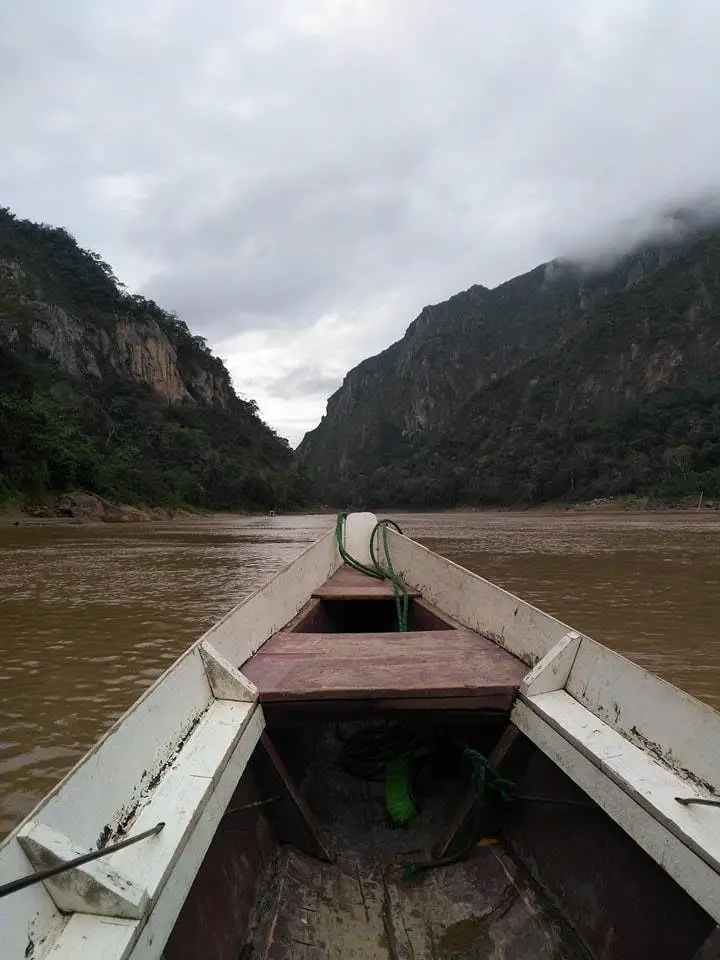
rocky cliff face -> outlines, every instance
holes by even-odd
[[[321,425],[305,437],[298,451],[328,502],[427,506],[547,499],[551,497],[633,490],[668,472],[659,466],[653,473],[653,456],[659,465],[676,438],[655,433],[647,450],[648,424],[641,424],[648,398],[696,379],[711,377],[720,328],[718,321],[720,252],[718,235],[707,229],[675,243],[646,246],[606,269],[589,272],[564,261],[546,264],[491,291],[477,286],[439,305],[425,308],[398,343],[352,370],[329,403]],[[602,454],[586,437],[593,421],[627,415],[636,423],[617,425],[612,457],[616,465],[601,464]],[[626,464],[633,459],[633,428],[644,433],[643,457],[648,458],[640,483]],[[585,443],[587,469],[566,470],[567,448],[574,442]],[[715,467],[696,455],[695,466]]]
[[[72,376],[102,379],[109,372],[145,384],[170,403],[193,399],[206,404],[227,405],[230,389],[228,375],[197,365],[195,370],[182,370],[178,360],[178,351],[159,321],[148,311],[144,316],[136,314],[134,301],[129,297],[127,304],[119,303],[111,314],[90,319],[75,307],[44,298],[53,296],[41,279],[27,271],[19,260],[0,257],[0,337],[12,348],[23,342],[29,348],[42,351]]]
[[[288,445],[258,418],[256,405],[235,395],[226,367],[180,319],[140,296],[128,296],[99,256],[82,250],[64,230],[22,221],[0,208],[0,501],[42,502],[49,494],[83,490],[117,501],[176,509],[188,505],[212,509],[259,508],[291,508],[307,501],[308,487]]]

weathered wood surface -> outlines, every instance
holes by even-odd
[[[391,584],[386,580],[380,580],[364,574],[351,567],[344,565],[337,570],[326,582],[314,590],[312,594],[313,598],[332,599],[383,599],[394,596],[394,590]],[[419,591],[412,587],[408,587],[408,596],[413,597],[419,596]]]
[[[258,688],[263,702],[329,699],[425,698],[472,698],[475,707],[508,710],[526,671],[522,663],[485,638],[466,630],[441,630],[402,633],[312,634],[281,632],[272,637],[256,655],[243,666],[243,671]]]
[[[532,707],[543,719],[566,737],[569,743],[588,758],[642,807],[716,870],[720,873],[720,820],[717,810],[711,807],[682,805],[675,800],[676,796],[704,798],[708,796],[707,791],[681,778],[669,767],[622,736],[563,691],[557,691],[532,698]]]
[[[692,810],[696,825],[707,824],[706,812],[718,814],[713,808],[684,807],[676,802],[675,829],[669,829],[664,778],[671,773],[667,768],[647,770],[651,758],[606,725],[599,735],[592,735],[593,715],[561,690],[515,704],[511,720],[527,737],[579,786],[716,921],[720,921],[720,875],[715,865],[707,862],[707,857],[716,850],[717,832],[708,828],[706,847],[701,844],[702,856],[686,842],[693,833],[686,812]],[[676,795],[691,795],[694,790],[677,776]],[[654,809],[647,806],[652,796],[661,805]],[[573,716],[575,709],[582,711],[581,722],[576,722]],[[560,704],[550,698],[568,698]]]
[[[163,952],[161,960],[238,960],[247,937],[264,874],[277,853],[277,842],[267,818],[268,806],[246,806],[263,799],[249,768],[245,772],[213,839]]]
[[[564,637],[541,659],[524,679],[520,689],[521,693],[526,696],[533,696],[557,690],[561,690],[565,687],[582,640],[581,635],[574,631],[569,633]]]
[[[477,802],[477,792],[473,789],[469,789],[458,806],[445,833],[434,849],[433,854],[434,858],[438,859],[443,857],[450,852],[455,854],[462,845],[468,843],[470,838],[466,835],[473,810]],[[515,725],[509,724],[490,754],[488,760],[489,765],[500,773],[503,762],[511,751],[524,739]]]
[[[151,908],[149,914],[138,920],[111,918],[81,913],[72,914],[49,954],[52,960],[149,960],[158,956],[171,931],[227,805],[262,731],[264,722],[260,708],[252,704],[217,701],[188,742],[181,765],[177,762],[166,772],[146,805],[138,812],[132,832],[141,832],[163,819],[165,829],[146,844],[138,844],[112,855],[113,867],[122,876],[141,879],[148,891]]]
[[[684,777],[688,775],[720,794],[720,713],[615,652],[584,636],[565,686],[566,692],[596,716],[650,755],[661,757],[663,762]]]
[[[263,732],[261,739],[261,744],[270,763],[281,784],[282,790],[290,799],[304,823],[316,846],[318,856],[327,862],[331,862],[334,858],[328,842],[315,816],[308,806],[303,797],[298,786],[283,760],[280,756],[269,736]]]
[[[694,956],[692,960],[720,960],[720,927],[716,927],[714,931],[710,934],[703,944]]]
[[[586,795],[540,751],[536,749],[523,772],[513,771],[510,775],[517,785],[517,795],[550,798],[566,803],[529,803],[518,800],[507,806],[503,831],[515,854],[564,915],[595,960],[695,960],[695,953],[714,926],[710,918],[621,828],[597,806],[587,805]]]
[[[419,884],[401,883],[398,869],[384,869],[380,862],[355,861],[339,865],[322,864],[289,849],[280,855],[274,898],[260,918],[249,955],[260,960],[434,960],[474,960],[481,957],[531,957],[537,960],[574,960],[579,956],[574,942],[560,925],[551,921],[535,891],[523,881],[514,862],[498,846],[477,850],[469,859],[449,867],[436,869]]]

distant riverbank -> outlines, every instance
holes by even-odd
[[[114,502],[95,494],[79,491],[25,506],[15,503],[0,507],[0,527],[24,525],[55,525],[105,523],[139,523],[174,520],[199,519],[218,516],[237,517],[256,517],[280,515],[283,511],[265,511],[236,509],[227,511],[213,511],[189,507],[175,509],[142,505],[131,505]],[[324,506],[289,511],[295,515],[335,515],[335,509]]]
[[[59,496],[55,500],[22,508],[16,505],[0,507],[0,526],[105,523],[139,523],[220,516],[236,517],[275,516],[275,511],[234,510],[230,511],[208,511],[197,508],[176,509],[115,503],[94,494],[76,492]],[[539,513],[544,514],[636,512],[699,512],[720,510],[720,500],[692,496],[671,500],[636,496],[610,497],[581,502],[557,502],[510,506],[485,505],[481,506],[459,506],[422,511],[428,514],[461,513]],[[341,509],[324,506],[290,511],[295,515],[334,515]],[[372,511],[381,516],[392,516],[393,512],[414,512],[412,507],[396,507],[388,509],[376,508]]]

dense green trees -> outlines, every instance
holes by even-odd
[[[332,502],[400,508],[532,504],[558,500],[575,501],[632,494],[654,498],[720,497],[720,235],[710,233],[680,249],[660,255],[641,252],[602,274],[565,273],[539,284],[538,270],[476,298],[474,321],[481,331],[474,333],[468,309],[462,310],[453,326],[452,302],[425,312],[444,317],[442,352],[429,346],[425,358],[417,329],[372,363],[385,371],[370,381],[364,365],[348,377],[358,398],[346,430],[354,434],[354,448],[344,442],[344,423],[331,416],[304,443],[302,449],[323,493]],[[356,381],[362,372],[372,396],[374,422],[362,421],[364,395]],[[423,390],[405,404],[395,384],[421,382],[427,369]],[[413,423],[413,409],[432,409],[436,423],[422,429]],[[467,390],[448,399],[446,382],[460,376]],[[349,410],[348,398],[334,401],[334,409]],[[535,320],[548,335],[529,331]]]
[[[81,488],[120,502],[176,507],[193,506],[210,509],[292,509],[309,502],[309,486],[288,445],[259,419],[255,403],[235,396],[223,363],[212,355],[203,339],[192,335],[184,323],[149,300],[124,293],[109,268],[96,255],[80,250],[67,232],[18,220],[0,209],[0,503],[12,499],[34,500],[51,493]],[[155,323],[175,346],[178,370],[191,398],[172,404],[144,384],[123,375],[104,357],[95,357],[98,371],[77,377],[61,367],[30,335],[34,324],[48,325],[47,305],[60,307],[90,331],[110,330],[113,324]],[[220,397],[214,402],[207,397],[207,382],[215,383]]]

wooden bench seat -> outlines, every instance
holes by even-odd
[[[327,581],[312,593],[312,598],[329,599],[355,599],[359,600],[384,599],[391,598],[395,595],[392,585],[389,581],[377,579],[364,574],[345,564],[337,570]],[[421,595],[415,588],[407,587],[408,596],[412,598]]]
[[[443,700],[459,700],[467,707],[508,711],[526,670],[521,661],[477,633],[463,628],[406,632],[350,633],[301,633],[282,631],[274,635],[241,669],[258,688],[263,703],[320,700],[387,700],[431,707]]]

